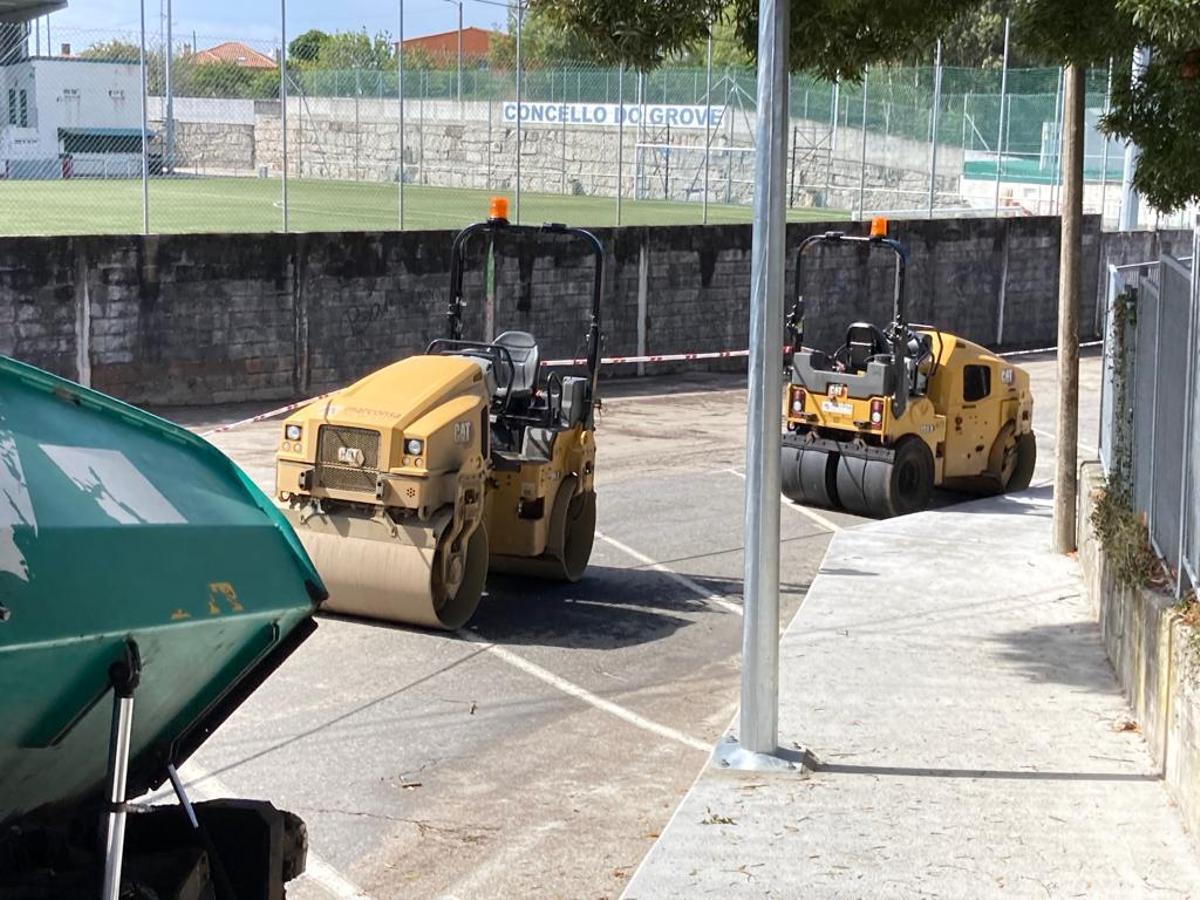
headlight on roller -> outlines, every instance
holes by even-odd
[[[418,456],[422,455],[424,448],[423,440],[415,438],[410,438],[405,441],[404,449],[405,454],[412,456]]]
[[[295,424],[289,424],[285,426],[285,438],[290,441],[300,441],[302,436],[302,426]]]

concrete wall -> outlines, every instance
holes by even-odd
[[[447,291],[451,232],[320,233],[19,238],[0,243],[0,351],[141,404],[188,404],[288,398],[337,387],[442,335]],[[751,231],[746,225],[597,229],[608,250],[603,307],[606,355],[742,349],[747,343]],[[1058,221],[1050,218],[897,221],[892,234],[909,246],[909,320],[929,322],[992,346],[1015,348],[1053,345],[1056,332]],[[542,340],[544,359],[578,356],[587,325],[590,260],[575,247],[517,242],[498,248],[496,325],[530,331]],[[836,349],[850,320],[860,319],[890,320],[892,264],[886,253],[847,246],[806,257],[807,344]],[[1141,260],[1148,249],[1131,239],[1101,236],[1094,217],[1085,226],[1084,284],[1099,284],[1100,259]],[[847,224],[796,223],[788,229],[789,284],[794,284],[796,247],[806,235]],[[469,269],[474,302],[466,323],[471,334],[484,336],[478,257]],[[1088,289],[1081,316],[1085,338],[1092,336],[1097,290]]]
[[[629,198],[699,200],[703,193],[704,128],[664,129],[627,125],[621,135],[616,127],[526,123],[521,136],[522,188],[527,191],[596,196],[616,196],[618,142],[622,142],[622,195]],[[790,191],[794,205],[858,208],[865,150],[865,209],[923,209],[928,201],[929,143],[867,131],[865,149],[861,130],[841,126],[832,140],[828,123],[796,118],[790,123]],[[503,103],[408,99],[404,109],[404,177],[408,183],[499,190],[512,189],[518,148],[515,123],[503,120]],[[293,97],[289,101],[289,174],[305,178],[393,182],[400,171],[400,108],[396,99]],[[283,168],[279,101],[178,98],[175,109],[180,136],[180,167],[202,173],[243,172],[265,165],[274,176]],[[709,166],[709,201],[750,204],[753,190],[753,114],[729,107],[712,130]],[[941,206],[958,206],[963,151],[957,146],[940,146],[935,203]],[[151,98],[150,119],[161,122],[161,99]],[[638,144],[668,144],[670,155]],[[247,103],[253,104],[253,116],[247,121]]]
[[[1079,558],[1084,572],[1085,582],[1110,661],[1133,709],[1136,720],[1160,770],[1165,785],[1192,836],[1200,840],[1200,660],[1196,630],[1179,619],[1174,598],[1149,589],[1136,590],[1117,584],[1089,521],[1103,480],[1098,462],[1085,465],[1078,504]]]

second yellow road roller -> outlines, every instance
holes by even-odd
[[[834,230],[805,238],[797,254],[795,299],[788,323],[790,379],[785,388],[781,486],[788,498],[803,504],[841,509],[876,518],[916,512],[928,506],[934,486],[986,495],[1028,488],[1036,463],[1036,443],[1032,425],[1032,398],[1028,373],[976,343],[933,327],[908,323],[905,309],[906,247],[886,234],[886,220],[876,219],[869,235],[857,236]],[[884,328],[863,320],[849,324],[843,345],[832,353],[802,347],[805,299],[802,290],[804,253],[817,248],[859,248],[864,266],[873,250],[889,251],[895,258],[892,321]]]
[[[452,242],[448,337],[434,340],[423,353],[400,360],[296,412],[282,424],[277,460],[276,491],[281,504],[330,591],[324,610],[431,628],[454,630],[466,624],[477,608],[489,570],[568,581],[582,578],[591,554],[596,519],[594,418],[601,339],[601,309],[604,245],[591,232],[561,225],[521,226],[508,223],[504,198],[495,198],[489,220],[466,227]],[[594,262],[584,367],[559,369],[542,366],[538,341],[525,331],[505,331],[489,341],[463,340],[464,269],[467,244],[479,235],[495,242],[516,238],[575,241]]]

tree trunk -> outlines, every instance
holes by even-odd
[[[1078,456],[1078,390],[1080,279],[1081,235],[1083,190],[1084,69],[1074,63],[1066,68],[1065,83],[1062,170],[1063,180],[1059,285],[1058,362],[1059,387],[1057,443],[1053,514],[1055,551],[1069,554],[1076,549],[1076,517]]]

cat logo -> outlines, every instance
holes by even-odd
[[[364,454],[360,448],[342,446],[337,448],[337,459],[339,463],[350,466],[358,467],[362,467],[364,463]]]
[[[454,442],[458,444],[468,444],[471,442],[472,430],[472,423],[468,420],[454,423]]]

